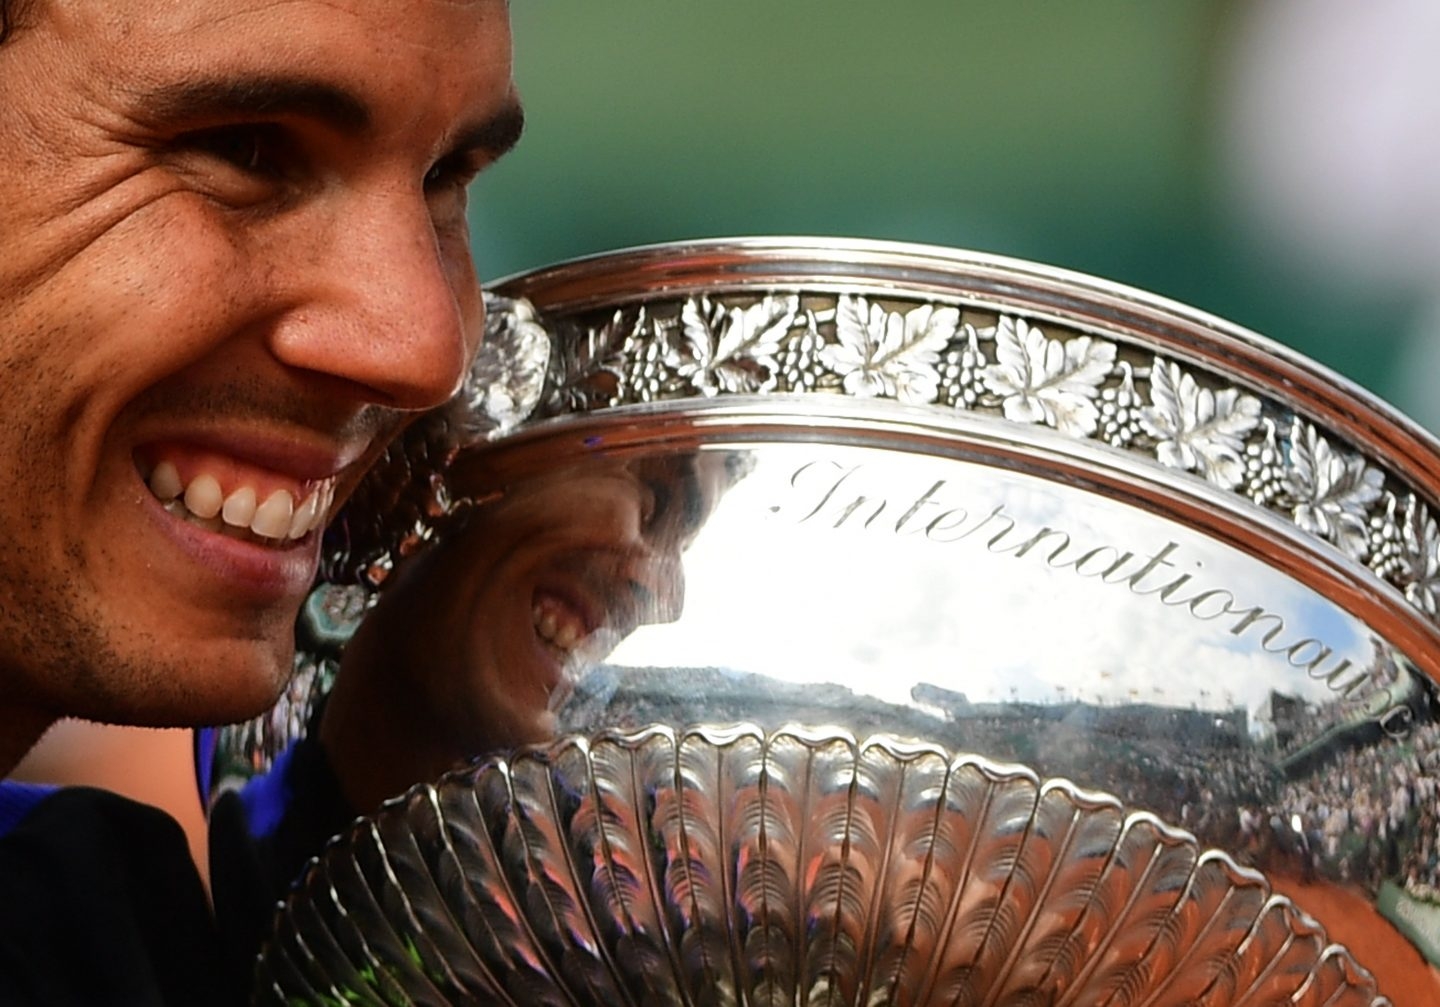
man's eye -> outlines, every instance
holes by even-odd
[[[465,188],[480,171],[481,166],[474,163],[472,158],[466,154],[456,153],[442,158],[433,165],[425,175],[424,186],[426,190],[432,192],[447,187]]]
[[[463,153],[455,153],[439,159],[425,174],[423,183],[425,195],[437,228],[452,232],[465,227],[469,185],[474,179],[483,165],[477,165],[474,158]]]
[[[641,516],[641,526],[647,530],[652,529],[666,518],[671,505],[672,489],[668,482],[651,478],[644,483],[646,494]]]
[[[235,168],[250,174],[267,175],[279,174],[282,166],[283,138],[278,128],[270,125],[246,123],[206,129],[187,134],[182,140],[185,147],[216,158]]]

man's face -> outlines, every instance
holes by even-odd
[[[468,254],[464,183],[511,144],[518,130],[504,0],[325,0],[41,0],[0,53],[0,479],[0,704],[101,719],[154,723],[239,719],[268,704],[289,670],[294,613],[315,572],[320,523],[409,414],[445,400],[479,342],[483,308]]]
[[[719,498],[725,459],[720,456],[673,455],[632,459],[600,458],[517,482],[500,499],[478,505],[461,528],[401,567],[347,649],[337,693],[353,673],[393,678],[389,703],[419,706],[415,714],[392,719],[417,725],[426,735],[400,748],[427,744],[449,746],[434,772],[467,755],[548,738],[553,730],[552,710],[579,677],[640,626],[678,620],[684,599],[683,552]],[[480,488],[466,483],[464,456],[451,478],[451,488],[463,494]]]

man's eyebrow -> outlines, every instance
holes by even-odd
[[[319,120],[347,133],[360,133],[370,125],[371,113],[365,102],[353,93],[329,83],[303,78],[264,75],[258,76],[198,78],[165,85],[137,96],[144,114],[162,122],[203,124],[216,119],[294,116]],[[496,159],[517,144],[524,129],[525,118],[522,105],[512,96],[499,111],[457,133],[453,146],[456,151],[479,150]]]
[[[493,159],[501,156],[517,144],[524,130],[525,118],[523,109],[518,100],[512,98],[502,109],[480,122],[462,129],[456,137],[452,148],[458,151],[482,151]]]
[[[370,124],[371,116],[366,104],[355,95],[330,83],[299,77],[259,75],[189,79],[165,85],[137,95],[142,113],[165,122],[198,124],[219,118],[242,117],[298,116],[324,121],[347,133],[360,133]]]

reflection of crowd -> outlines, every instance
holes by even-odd
[[[1153,706],[1096,707],[1085,704],[968,704],[961,695],[930,688],[921,697],[925,710],[888,704],[835,685],[799,685],[722,669],[690,669],[677,678],[672,669],[625,669],[622,689],[618,669],[604,668],[583,680],[572,699],[581,723],[640,724],[744,721],[848,724],[858,738],[873,732],[911,737],[1031,768],[1043,778],[1066,778],[1083,788],[1114,794],[1129,808],[1146,810],[1196,836],[1201,845],[1220,849],[1261,870],[1347,880],[1375,890],[1381,880],[1396,879],[1417,897],[1440,902],[1440,723],[1428,715],[1403,740],[1366,732],[1376,718],[1344,699],[1319,708],[1297,704],[1305,719],[1304,739],[1315,749],[1313,767],[1285,757],[1304,747],[1251,738],[1242,712],[1226,715]],[[1316,723],[1330,740],[1316,749]],[[704,716],[695,716],[695,696],[704,696]]]
[[[1030,753],[1015,753],[1045,775],[1062,775],[1112,793],[1131,806],[1148,809],[1195,834],[1203,844],[1227,850],[1261,870],[1297,864],[1302,873],[1352,881],[1375,891],[1383,879],[1394,879],[1416,898],[1440,902],[1440,722],[1424,723],[1403,740],[1384,738],[1372,744],[1335,752],[1306,774],[1285,782],[1279,774],[1274,751],[1245,747],[1227,750],[1182,744],[1156,735],[1098,743],[1096,738],[1070,734],[1063,725],[1037,722],[1030,726],[1040,740]]]
[[[1325,867],[1325,872],[1374,887],[1384,878],[1398,878],[1414,896],[1440,902],[1440,728],[1440,722],[1421,725],[1405,741],[1389,741],[1344,752],[1307,775],[1286,784],[1272,814],[1293,829],[1298,822],[1305,853],[1312,864]]]
[[[1283,778],[1275,747],[1192,743],[1163,729],[1110,735],[1099,722],[1074,723],[1051,708],[1033,717],[969,717],[947,725],[964,736],[947,739],[952,745],[1031,765],[1044,776],[1065,776],[1084,786],[1111,792],[1131,807],[1147,809],[1195,834],[1203,845],[1221,848],[1261,870],[1296,868],[1302,873],[1352,881],[1375,890],[1383,879],[1396,879],[1415,897],[1440,902],[1440,722],[1424,722],[1402,740],[1382,736],[1369,744],[1330,750],[1314,768],[1288,781]],[[1336,702],[1321,715],[1311,707],[1309,715],[1331,724],[1351,721],[1361,708]],[[1158,711],[1143,711],[1153,721]]]
[[[1146,809],[1196,835],[1204,845],[1235,850],[1241,837],[1241,824],[1234,810],[1238,806],[1263,804],[1275,790],[1273,766],[1254,752],[1245,748],[1223,750],[1189,745],[1158,735],[1134,739],[1106,738],[1104,744],[1092,744],[1089,758],[1078,759],[1065,751],[1063,741],[1045,747],[1054,750],[1054,758],[1040,758],[1042,772],[1069,776],[1078,782],[1110,791],[1131,807]]]
[[[1278,790],[1273,761],[1250,747],[1223,720],[1189,711],[1147,707],[1096,709],[1075,704],[1069,707],[1035,707],[1018,717],[1025,707],[1012,707],[1008,716],[969,716],[949,721],[942,740],[951,747],[1031,766],[1044,777],[1066,777],[1081,786],[1114,794],[1130,807],[1148,810],[1196,835],[1206,845],[1235,850],[1243,837],[1236,807],[1262,807],[1272,802]]]
[[[1397,692],[1403,693],[1404,687],[1399,678],[1400,672],[1393,662],[1377,659],[1369,670],[1369,676],[1364,688],[1358,688],[1322,703],[1305,703],[1297,699],[1291,700],[1287,709],[1276,711],[1276,739],[1282,759],[1293,756],[1314,745],[1317,738],[1368,723],[1374,725],[1379,709],[1394,702]],[[1271,697],[1274,702],[1285,697]]]

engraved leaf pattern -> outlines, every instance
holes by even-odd
[[[1095,433],[1100,412],[1095,402],[1101,384],[1112,371],[1117,351],[1113,343],[1084,336],[1061,340],[1048,338],[1039,327],[1030,325],[1025,319],[1002,316],[995,330],[996,363],[983,369],[982,379],[989,390],[1003,397],[1002,406],[1005,418],[1019,423],[1043,423],[1073,436],[1086,437]]]
[[[981,770],[988,785],[976,813],[963,882],[956,886],[941,950],[936,957],[934,973],[925,984],[921,1002],[932,996],[951,1003],[969,996],[976,984],[986,944],[994,926],[1005,926],[1014,913],[1006,904],[1006,889],[1015,868],[1038,796],[1038,780],[1030,773],[1007,774],[998,778]]]
[[[361,820],[350,831],[354,855],[341,871],[348,878],[341,886],[346,895],[354,899],[344,906],[365,936],[380,970],[402,995],[422,1003],[431,1000],[443,1000],[421,962],[417,943],[424,941],[406,899],[388,872],[374,822]]]
[[[876,912],[888,903],[894,916],[885,928],[874,926],[867,957],[872,964],[862,968],[867,980],[855,1002],[901,1003],[918,969],[925,966],[933,954],[945,910],[946,888],[939,880],[935,861],[955,854],[947,842],[942,848],[943,799],[950,766],[944,752],[936,749],[907,754],[894,765],[899,778],[887,784],[895,799],[888,868],[882,891],[876,893]],[[865,777],[878,778],[884,767],[875,767]],[[884,800],[887,790],[877,789],[876,800]],[[873,745],[865,752],[875,764]]]
[[[757,1003],[794,1003],[803,953],[805,891],[804,844],[812,814],[811,752],[799,739],[781,733],[766,746],[763,785],[757,803],[745,811],[740,834],[742,849],[756,853],[744,858],[737,873],[737,897],[742,918],[750,922],[742,948],[748,998]]]
[[[408,811],[405,819],[398,816],[382,817],[374,819],[376,835],[384,854],[387,871],[404,897],[417,927],[414,946],[423,955],[428,975],[450,995],[463,995],[465,990],[494,988],[493,977],[483,960],[477,956],[459,921],[454,915],[427,863],[427,858],[417,842],[417,831],[431,832],[434,819],[433,792],[428,788],[418,788],[404,798]],[[425,849],[434,849],[433,844],[427,843]]]
[[[550,948],[558,970],[593,1001],[620,1005],[631,1001],[614,976],[609,957],[587,911],[584,894],[589,887],[588,873],[579,873],[586,865],[572,863],[567,846],[567,827],[572,816],[574,796],[557,790],[547,761],[517,760],[512,768],[513,790],[513,815],[505,836],[505,857],[528,870],[530,884],[526,892],[537,934]]]
[[[1067,993],[1056,1000],[1054,1007],[1082,1007],[1130,997],[1144,985],[1147,973],[1143,962],[1169,916],[1178,896],[1185,891],[1197,860],[1195,848],[1179,833],[1166,829],[1147,815],[1134,815],[1129,820],[1080,926],[1091,935],[1088,941],[1070,943],[1056,962],[1060,972],[1070,978]]]
[[[855,761],[851,800],[851,823],[843,846],[849,865],[849,898],[843,901],[847,911],[837,917],[845,934],[838,944],[832,976],[824,988],[839,992],[843,1003],[866,1003],[876,997],[876,979],[882,989],[887,985],[879,961],[887,950],[904,946],[909,928],[907,896],[913,899],[917,882],[923,878],[923,856],[916,857],[914,828],[919,827],[921,837],[933,834],[933,816],[922,801],[918,818],[910,813],[915,796],[914,782],[934,781],[936,772],[943,773],[944,757],[934,750],[911,753],[896,749],[884,739],[873,739],[862,747]]]
[[[1096,893],[1123,826],[1123,814],[1118,800],[1088,798],[1066,785],[1049,785],[1043,792],[1023,858],[1030,870],[1018,870],[1008,900],[1028,902],[1028,910],[1021,932],[1002,942],[996,949],[1006,957],[997,987],[1005,989],[1007,997],[1028,997],[1038,1002],[1050,1002],[1070,973],[1055,967],[1056,961],[1071,942]]]
[[[345,992],[349,991],[356,1002],[371,1007],[384,1004],[354,965],[356,959],[347,953],[345,943],[327,920],[327,913],[338,913],[330,892],[311,887],[309,900],[296,903],[293,917],[282,921],[277,928],[274,940],[283,946],[292,938],[297,944],[303,941],[309,948],[310,960],[307,964],[306,983],[315,982],[323,992],[341,1002]],[[358,960],[367,960],[367,956],[362,953]]]
[[[302,916],[298,913],[295,917],[279,921],[272,939],[277,947],[276,965],[290,981],[317,999],[321,997],[334,998],[342,995],[335,985],[336,977],[330,976],[322,963],[334,945],[327,940],[328,932],[324,927],[300,929]],[[347,971],[351,977],[355,975],[353,969]]]
[[[495,972],[515,1003],[570,1003],[570,996],[563,983],[544,981],[555,973],[555,966],[531,927],[524,895],[528,888],[526,877],[507,872],[501,858],[501,845],[491,831],[492,824],[502,830],[509,808],[509,795],[503,775],[466,776],[467,786],[444,786],[437,790],[438,807],[444,826],[437,838],[437,875],[475,949],[496,964]],[[488,884],[472,883],[481,877],[490,879]]]
[[[874,858],[876,840],[868,816],[856,817],[852,794],[856,771],[855,751],[849,739],[838,739],[816,746],[803,746],[809,750],[810,813],[801,819],[802,829],[796,855],[802,886],[795,904],[805,922],[799,931],[804,937],[800,951],[801,996],[809,1004],[823,1004],[835,999],[848,1002],[845,980],[852,977],[857,931],[863,927],[865,882],[864,869]]]
[[[1208,853],[1201,858],[1191,878],[1189,888],[1166,921],[1144,963],[1149,978],[1143,989],[1154,999],[1170,1003],[1190,1003],[1204,993],[1250,935],[1251,927],[1262,911],[1270,893],[1255,872],[1243,872],[1224,859]]]
[[[776,358],[783,338],[794,321],[798,310],[798,295],[767,297],[747,307],[727,306],[706,296],[686,301],[682,309],[680,339],[672,343],[665,362],[706,396],[720,393],[751,393],[769,391],[777,383],[779,367]]]
[[[941,354],[959,327],[959,308],[923,304],[904,313],[889,310],[858,295],[840,295],[836,308],[836,332],[838,341],[823,348],[818,355],[823,365],[842,377],[844,391],[855,396],[895,398],[908,404],[933,403],[938,393],[940,377],[937,365]]]
[[[1352,558],[1363,560],[1369,552],[1367,509],[1381,496],[1384,480],[1383,472],[1367,464],[1362,456],[1337,452],[1314,426],[1296,419],[1291,432],[1291,464],[1286,473],[1287,489],[1296,501],[1292,517],[1302,529],[1328,540]]]
[[[950,935],[962,910],[964,893],[969,889],[975,850],[983,841],[984,815],[993,795],[995,778],[974,761],[960,760],[948,767],[939,789],[932,794],[937,808],[934,831],[926,853],[928,857],[925,892],[917,899],[911,939],[913,951],[903,958],[892,989],[914,991],[913,1002],[926,1003],[937,977],[948,969],[943,960],[953,947]]]
[[[745,726],[571,738],[483,763],[392,803],[331,846],[282,908],[273,940],[256,971],[256,1002],[395,1005],[456,1003],[575,1004],[948,1004],[984,1007],[1268,1003],[1381,1005],[1373,980],[1257,875],[1143,814],[1124,817],[1119,802],[1024,770],[909,742],[792,728],[771,735]]]
[[[1244,439],[1259,425],[1261,409],[1259,400],[1234,388],[1214,390],[1201,386],[1190,373],[1157,357],[1151,371],[1151,405],[1141,410],[1140,421],[1143,429],[1156,440],[1156,454],[1161,463],[1169,467],[1198,473],[1208,480],[1226,489],[1235,489],[1244,479]]]
[[[674,767],[666,767],[673,776],[674,786],[663,786],[656,766],[654,826],[666,852],[666,890],[677,915],[683,973],[690,989],[713,990],[721,1002],[734,1002],[743,985],[739,967],[743,952],[728,921],[731,913],[739,910],[747,921],[765,915],[764,886],[760,886],[761,903],[757,906],[740,901],[736,873],[749,873],[731,862],[729,852],[734,848],[749,848],[744,839],[748,811],[759,806],[764,765],[763,739],[756,730],[730,736],[724,745],[714,745],[692,734],[680,738]]]
[[[1412,494],[1408,496],[1402,515],[1395,515],[1396,499],[1390,497],[1387,508],[1387,524],[1399,530],[1398,572],[1396,578],[1411,603],[1432,617],[1440,610],[1440,529],[1427,507]]]
[[[589,867],[591,915],[595,918],[597,931],[611,948],[615,971],[640,1002],[656,1002],[675,999],[676,959],[672,954],[660,908],[666,904],[656,878],[647,841],[650,833],[644,807],[633,800],[643,765],[650,761],[655,743],[666,744],[667,738],[653,738],[638,746],[618,746],[602,738],[585,750],[577,746],[559,751],[553,767],[558,789],[577,796],[578,804],[568,830],[572,861]]]
[[[1044,787],[1032,808],[1021,843],[1018,847],[999,903],[979,952],[967,990],[957,999],[959,1004],[989,1004],[1003,991],[1008,997],[1020,993],[1007,980],[1006,969],[1014,963],[1011,956],[1021,948],[1025,930],[1049,877],[1063,854],[1061,846],[1073,823],[1077,809],[1066,793]]]
[[[386,1004],[409,1002],[403,992],[394,989],[395,981],[382,963],[377,952],[378,942],[389,938],[382,934],[376,936],[377,948],[367,938],[368,928],[352,914],[347,906],[338,889],[351,883],[353,865],[334,865],[323,862],[318,864],[311,877],[306,880],[305,889],[311,897],[308,901],[316,911],[315,915],[328,929],[336,944],[343,949],[345,964],[353,966],[349,972],[360,980],[357,985],[345,985],[346,990],[360,997],[372,997],[374,1002]],[[313,929],[304,918],[296,915],[295,928],[308,933]],[[344,982],[344,976],[337,976],[337,984]],[[287,958],[285,968],[294,968]]]
[[[1238,952],[1222,963],[1214,982],[1192,1001],[1205,1007],[1227,1007],[1234,1004],[1261,1004],[1293,1002],[1294,995],[1308,981],[1313,967],[1325,946],[1318,929],[1283,900],[1273,898],[1265,907],[1240,946]]]

